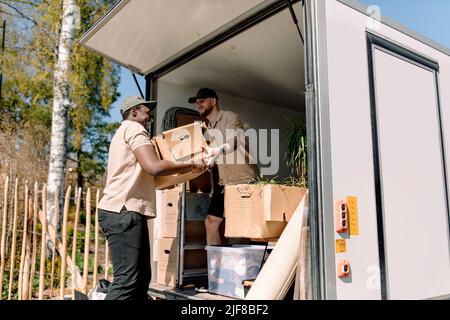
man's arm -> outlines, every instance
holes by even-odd
[[[206,169],[203,164],[196,164],[192,162],[176,162],[165,160],[160,160],[157,155],[152,145],[148,144],[139,147],[134,150],[133,153],[143,170],[149,174],[153,176],[165,176],[175,174],[182,174],[191,171],[201,171]]]

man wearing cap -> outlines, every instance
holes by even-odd
[[[123,121],[113,137],[110,145],[106,184],[103,196],[99,204],[99,223],[107,238],[114,271],[114,279],[108,289],[105,300],[136,300],[145,301],[151,277],[150,264],[150,251],[147,224],[147,218],[155,218],[155,189],[154,176],[159,176],[203,170],[203,164],[197,164],[190,162],[181,163],[163,160],[159,160],[152,145],[147,129],[152,117],[151,111],[156,105],[156,101],[147,101],[134,95],[124,100],[121,109]]]
[[[243,127],[241,122],[235,113],[228,111],[221,110],[218,103],[219,99],[217,94],[213,89],[207,88],[201,88],[194,97],[189,98],[188,102],[197,104],[200,115],[207,118],[207,125],[211,143],[208,152],[211,160],[220,157],[216,165],[212,167],[213,192],[211,197],[210,206],[205,221],[205,225],[208,245],[217,245],[221,244],[221,237],[219,231],[220,225],[224,219],[224,186],[228,184],[243,184],[248,183],[259,176],[259,167],[249,154],[247,144],[237,137],[239,130],[243,133]],[[237,160],[236,154],[240,153],[245,161],[242,163]],[[232,163],[229,163],[228,159],[233,159]],[[234,153],[230,158],[229,153]]]

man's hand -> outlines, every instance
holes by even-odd
[[[192,162],[192,167],[191,172],[194,173],[199,173],[209,169],[205,162],[203,160],[202,163]]]
[[[224,144],[218,147],[212,147],[206,146],[208,147],[203,147],[203,150],[206,155],[204,158],[204,160],[206,163],[208,167],[212,167],[216,162],[220,154],[229,149],[231,148],[228,144]]]

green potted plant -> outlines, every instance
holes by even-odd
[[[289,129],[287,132],[287,149],[285,156],[286,163],[291,170],[291,176],[287,179],[288,184],[304,188],[308,188],[307,165],[307,151],[306,128],[305,122],[301,118],[287,117],[285,118],[289,123]]]

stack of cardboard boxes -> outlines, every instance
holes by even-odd
[[[206,212],[208,208],[208,202],[207,194],[186,193],[185,204],[185,218],[181,221],[182,191],[181,185],[173,189],[161,191],[162,195],[161,199],[162,205],[161,218],[161,238],[158,239],[158,262],[157,283],[168,286],[175,287],[181,283],[186,284],[187,280],[180,281],[179,274],[188,276],[194,274],[198,275],[202,273],[206,274],[207,264],[207,255],[205,250],[206,238],[204,223]]]
[[[197,274],[202,271],[206,273],[207,265],[205,246],[206,242],[206,234],[204,224],[205,215],[208,208],[209,194],[186,192],[183,200],[183,193],[182,184],[203,175],[203,173],[193,173],[189,172],[185,174],[157,177],[156,182],[158,189],[165,189],[159,191],[160,199],[159,211],[160,227],[157,250],[157,283],[174,288],[181,283],[187,283],[181,279],[179,275]],[[203,127],[198,122],[164,132],[153,139],[153,143],[160,159],[175,161],[201,160],[201,154],[206,143],[203,136]],[[182,219],[182,211],[184,205],[184,219]]]
[[[157,213],[161,216],[161,223],[160,238],[158,239],[157,278],[157,283],[173,287],[177,285],[178,256],[178,230],[179,194],[182,190],[181,186],[178,186],[173,189],[161,191],[161,211]]]

